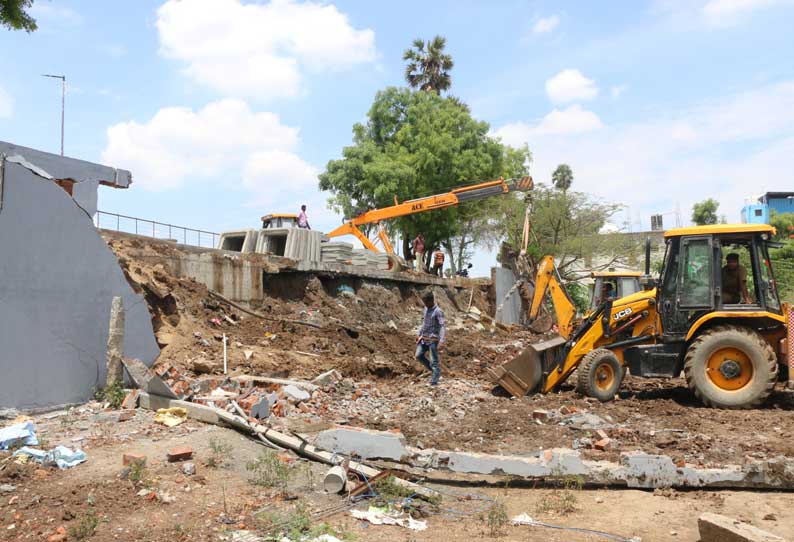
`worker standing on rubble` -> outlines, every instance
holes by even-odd
[[[433,274],[439,277],[443,276],[442,275],[443,267],[445,256],[442,250],[440,248],[435,251],[434,256]]]
[[[306,211],[307,207],[304,203],[301,207],[301,211],[298,215],[297,220],[297,224],[299,228],[306,229],[311,229],[311,228],[308,222],[308,217]]]
[[[427,369],[432,372],[430,386],[437,386],[440,378],[439,353],[444,348],[446,335],[444,313],[435,302],[433,293],[429,292],[422,297],[425,307],[423,313],[423,320],[416,341],[416,349],[415,358]],[[431,361],[427,360],[426,353],[430,351]]]
[[[414,255],[417,265],[417,270],[421,272],[424,270],[424,238],[422,233],[419,233],[413,241],[412,246]]]

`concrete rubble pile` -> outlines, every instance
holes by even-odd
[[[351,396],[352,381],[333,371],[320,375],[313,383],[252,376],[212,377],[189,380],[180,375],[171,367],[157,370],[158,378],[173,391],[173,397],[233,414],[245,415],[248,423],[266,422],[270,428],[288,427],[285,418],[299,418],[315,422],[335,416],[338,425],[320,432],[313,443],[319,449],[344,456],[391,461],[417,473],[444,472],[478,476],[507,476],[540,480],[576,475],[589,485],[643,488],[676,487],[713,487],[781,488],[790,486],[794,478],[794,458],[778,457],[715,468],[676,462],[671,457],[637,451],[620,453],[618,462],[584,458],[579,450],[564,448],[540,449],[529,455],[505,455],[434,449],[409,446],[401,432],[372,430],[346,425],[362,411],[379,410],[383,419],[388,420],[390,410],[399,409],[399,398],[383,401],[377,388],[367,384],[357,384]],[[599,440],[589,447],[604,451],[609,445],[609,438],[604,430],[613,427],[606,420],[590,413],[568,409],[564,412],[533,411],[534,420],[558,420],[558,424],[593,431]],[[424,411],[450,412],[452,417],[465,415],[465,397],[483,400],[479,397],[475,385],[457,382],[459,390],[445,395],[443,408],[439,408],[426,397],[414,407]],[[351,399],[334,399],[340,395]]]

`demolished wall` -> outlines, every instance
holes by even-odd
[[[86,401],[105,380],[105,362],[110,307],[113,296],[122,296],[126,313],[124,354],[151,364],[159,353],[152,329],[151,317],[143,297],[135,293],[127,282],[116,258],[93,226],[90,207],[97,197],[89,193],[99,184],[129,185],[129,172],[121,172],[122,184],[118,182],[120,170],[0,143],[0,155],[6,154],[0,175],[0,356],[0,407],[37,408]],[[66,177],[76,186],[86,182],[79,190],[85,209],[57,182]],[[13,154],[20,148],[25,154]]]

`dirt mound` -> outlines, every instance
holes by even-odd
[[[227,362],[230,371],[259,375],[312,377],[333,367],[348,376],[386,378],[418,372],[419,366],[413,359],[416,332],[422,319],[422,295],[431,290],[447,317],[449,343],[442,364],[448,375],[482,377],[484,367],[507,359],[513,353],[483,348],[484,344],[507,341],[511,338],[501,330],[492,331],[463,312],[471,305],[487,312],[489,308],[486,287],[465,290],[391,282],[374,282],[356,278],[321,278],[308,273],[287,273],[268,276],[266,298],[252,307],[255,316],[212,295],[203,284],[171,275],[157,259],[179,251],[179,247],[128,239],[111,239],[107,242],[117,255],[124,271],[133,287],[144,295],[149,306],[157,339],[162,349],[158,362],[195,374],[223,372],[223,335],[227,337]]]

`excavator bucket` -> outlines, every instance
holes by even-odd
[[[552,367],[559,350],[565,345],[566,341],[563,337],[558,336],[551,339],[531,345],[514,358],[495,368],[488,368],[487,372],[492,380],[514,396],[521,397],[535,390],[541,381],[544,371]]]

